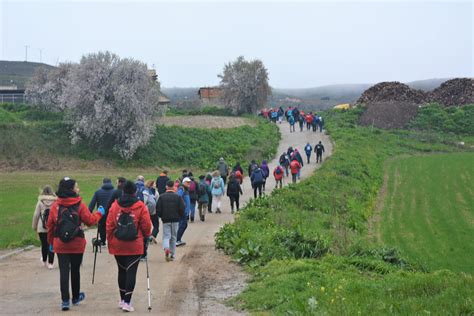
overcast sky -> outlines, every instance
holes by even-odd
[[[202,2],[122,1],[118,3],[87,1],[62,2],[54,1],[29,2],[0,0],[0,60],[25,60],[25,45],[29,45],[28,61],[39,61],[39,48],[42,48],[42,61],[54,65],[58,62],[78,61],[83,54],[104,50],[109,50],[123,57],[132,57],[156,66],[162,85],[166,87],[208,86],[218,84],[217,74],[221,72],[224,64],[242,54],[248,59],[260,58],[269,70],[271,86],[282,88],[297,88],[339,83],[371,83],[388,80],[407,81],[437,77],[474,76],[473,23],[474,10],[472,1],[456,2],[336,2]]]

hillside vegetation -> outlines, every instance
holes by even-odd
[[[38,67],[44,67],[49,69],[54,67],[46,64],[33,62],[13,61],[0,61],[0,85],[16,85],[19,89],[25,88],[26,83],[33,75],[35,71]]]
[[[4,104],[0,106],[0,132],[3,136],[0,140],[0,165],[5,169],[11,170],[26,169],[42,170],[47,169],[57,169],[63,166],[72,166],[68,161],[78,162],[94,162],[123,167],[169,167],[188,166],[196,168],[209,169],[214,168],[218,159],[224,156],[230,165],[240,161],[246,164],[251,158],[260,159],[269,158],[274,155],[280,138],[278,128],[274,125],[254,118],[255,127],[247,125],[231,129],[213,129],[157,126],[155,132],[148,145],[139,148],[133,159],[129,161],[124,161],[111,150],[113,144],[105,142],[98,144],[88,143],[84,141],[72,146],[69,139],[69,127],[61,122],[62,114],[37,111],[25,105]]]
[[[216,245],[237,261],[247,266],[254,276],[248,288],[231,302],[236,306],[255,312],[265,311],[277,314],[316,314],[347,315],[360,314],[377,315],[393,313],[400,314],[471,314],[474,310],[474,281],[470,273],[431,270],[424,262],[427,258],[417,258],[413,261],[407,260],[399,250],[370,242],[368,224],[373,215],[379,190],[383,182],[385,160],[395,156],[459,151],[455,144],[460,138],[454,134],[438,133],[427,131],[380,130],[358,126],[356,122],[362,110],[352,110],[347,112],[330,111],[324,114],[328,130],[336,145],[334,154],[313,176],[297,185],[275,191],[270,197],[250,203],[233,224],[226,225],[216,236]],[[471,226],[467,236],[472,236],[474,231]],[[465,261],[471,260],[468,253]]]

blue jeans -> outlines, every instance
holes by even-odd
[[[196,202],[190,204],[191,206],[190,214],[191,220],[194,220],[196,207]]]
[[[186,214],[180,219],[179,224],[179,226],[177,234],[177,241],[182,241],[181,239],[184,233],[187,228],[188,224],[188,215],[190,214]]]

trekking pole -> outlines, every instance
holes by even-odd
[[[151,298],[150,281],[149,277],[148,260],[146,256],[145,258],[146,265],[147,277],[147,282],[148,306],[148,312],[151,312],[152,307],[151,306]]]
[[[99,238],[99,223],[97,226],[97,231],[95,241],[93,242],[94,258],[93,269],[92,284],[94,284],[95,276],[96,262],[98,249],[100,245]],[[102,207],[101,205],[100,207]]]

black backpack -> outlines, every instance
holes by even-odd
[[[136,226],[132,218],[129,213],[123,212],[121,212],[117,222],[117,226],[114,233],[115,237],[120,240],[127,241],[132,241],[137,239],[138,237],[138,231]]]
[[[58,204],[58,213],[56,229],[55,234],[56,237],[59,237],[62,242],[67,243],[71,241],[77,237],[84,237],[84,233],[80,224],[79,216],[78,212],[80,203],[67,207]]]
[[[198,189],[198,195],[199,197],[207,195],[206,185],[204,184],[199,184]]]
[[[44,229],[47,229],[46,224],[47,226],[48,217],[49,219],[50,208],[48,208],[44,210],[43,214],[40,214],[40,218],[42,222],[42,225]]]

